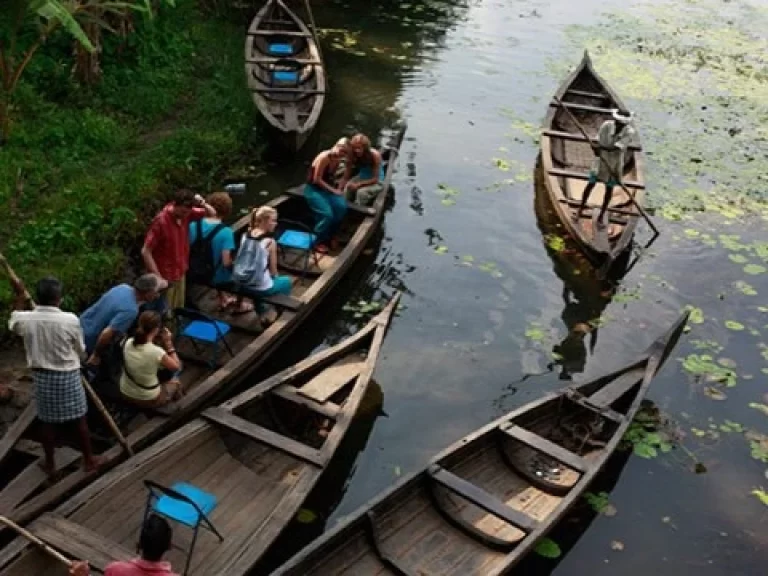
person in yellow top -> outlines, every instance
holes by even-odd
[[[134,337],[126,340],[122,345],[123,359],[123,368],[120,380],[120,392],[125,401],[145,407],[155,407],[164,405],[178,398],[183,393],[178,376],[181,367],[181,363],[174,347],[171,333],[162,324],[160,315],[153,311],[145,311],[139,316],[138,325]],[[160,346],[155,344],[156,339],[160,341]]]

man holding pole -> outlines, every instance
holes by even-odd
[[[605,186],[605,193],[597,222],[599,229],[604,227],[603,217],[611,201],[614,187],[621,184],[621,179],[624,172],[624,164],[625,152],[635,133],[634,129],[631,124],[633,118],[631,112],[625,112],[615,109],[612,113],[612,119],[606,120],[601,126],[599,130],[596,144],[591,144],[595,157],[589,176],[589,182],[584,190],[579,208],[573,217],[575,221],[579,219],[591,193],[598,181],[602,182]]]
[[[93,455],[91,447],[90,434],[86,419],[87,403],[85,392],[81,381],[80,362],[85,353],[83,335],[77,315],[60,310],[62,286],[58,278],[46,277],[38,282],[36,294],[38,305],[32,310],[24,310],[29,295],[22,282],[16,278],[11,281],[17,297],[9,323],[9,329],[23,337],[28,365],[33,371],[34,391],[38,419],[41,424],[42,443],[45,455],[45,471],[52,480],[56,477],[54,454],[57,427],[68,426],[77,428],[86,470],[95,470],[103,460]]]

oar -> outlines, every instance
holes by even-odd
[[[81,373],[81,382],[88,395],[101,414],[114,435],[125,450],[131,456],[134,454],[132,449],[98,396],[84,376]],[[21,284],[20,280],[2,253],[0,253],[0,262],[13,282],[17,286]],[[35,308],[35,303],[28,291],[25,288],[23,296],[32,308]]]
[[[598,156],[609,169],[612,177],[617,181],[635,206],[653,230],[656,236],[660,234],[658,230],[644,209],[639,204],[636,200],[633,193],[625,186],[621,179],[603,159],[601,153],[598,152]],[[566,112],[582,134],[586,139],[591,145],[592,139],[572,112],[556,95],[553,99],[558,106]]]
[[[73,562],[51,547],[32,533],[21,527],[14,522],[4,516],[0,516],[0,523],[4,524],[40,548],[52,557],[68,567],[72,566]]]

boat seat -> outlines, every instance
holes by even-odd
[[[150,480],[144,480],[144,484],[148,491],[148,496],[142,523],[142,528],[152,512],[185,525],[193,529],[193,534],[187,556],[184,575],[188,573],[200,526],[204,526],[217,536],[221,543],[224,539],[208,517],[217,506],[216,496],[188,483],[179,482],[168,488]]]
[[[589,471],[589,464],[580,456],[545,438],[512,423],[506,423],[499,427],[500,430],[515,441],[523,444],[581,473]]]
[[[186,339],[190,341],[196,353],[200,354],[205,347],[212,349],[212,356],[208,363],[212,369],[217,369],[219,351],[222,345],[231,357],[235,355],[226,339],[227,334],[231,331],[231,326],[223,321],[217,320],[199,311],[186,308],[175,308],[174,317],[178,324],[176,332],[176,342]]]
[[[317,242],[317,237],[305,223],[287,219],[280,219],[279,226],[282,230],[276,238],[276,243],[281,259],[285,260],[285,251],[289,249],[298,251],[303,254],[303,263],[301,275],[302,279],[306,277],[309,271],[309,267],[310,257],[314,260],[315,266],[319,268],[319,257],[317,253],[314,249]]]
[[[272,55],[279,56],[291,56],[295,54],[295,46],[291,43],[284,43],[277,42],[273,43],[268,43],[268,53]]]

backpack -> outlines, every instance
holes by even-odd
[[[202,224],[201,220],[195,221],[196,231],[196,238],[194,243],[190,246],[189,267],[187,274],[187,280],[192,283],[206,285],[210,285],[213,281],[216,270],[212,245],[213,239],[220,230],[226,226],[222,222],[217,225],[204,237],[202,233]]]
[[[262,276],[268,265],[268,254],[259,241],[266,236],[254,238],[246,234],[243,239],[235,259],[232,273],[232,277],[235,282],[244,285],[253,284],[255,279],[257,282]]]

